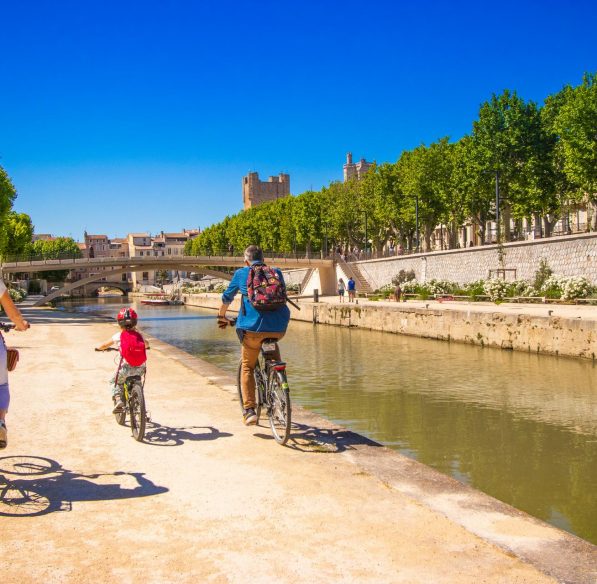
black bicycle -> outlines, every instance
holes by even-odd
[[[114,414],[116,421],[119,425],[125,425],[128,411],[130,418],[130,424],[133,437],[139,442],[143,441],[145,434],[146,424],[151,420],[146,410],[144,393],[145,375],[132,375],[127,377],[121,385],[124,407],[121,411]],[[121,355],[118,366],[117,375],[122,365],[123,359]],[[113,347],[109,347],[104,351],[114,351],[119,352],[119,350]]]
[[[289,388],[286,372],[286,363],[276,360],[277,348],[277,340],[266,338],[262,343],[259,357],[254,370],[256,389],[255,395],[256,403],[255,409],[258,423],[262,409],[264,407],[268,417],[271,430],[275,440],[282,445],[286,444],[290,434],[291,424],[291,404]],[[243,399],[241,387],[241,376],[242,362],[239,362],[237,377],[237,388],[241,410],[244,413]],[[230,321],[233,327],[236,321]]]
[[[15,326],[15,325],[11,323],[8,323],[0,322],[0,330],[3,332],[8,332],[16,327]]]

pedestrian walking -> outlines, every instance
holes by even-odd
[[[344,278],[339,278],[338,283],[338,290],[339,302],[342,303],[344,302],[344,298],[346,287],[346,285],[343,279]]]
[[[356,295],[356,284],[352,277],[350,277],[347,283],[348,297],[348,301],[352,303],[355,299]]]

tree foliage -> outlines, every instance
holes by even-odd
[[[413,250],[416,246],[415,235],[418,225],[421,248],[428,250],[439,245],[454,248],[458,243],[460,230],[465,224],[474,225],[482,243],[493,240],[486,232],[488,222],[496,219],[496,175],[499,180],[501,229],[507,240],[521,228],[523,220],[533,218],[548,237],[556,220],[563,218],[572,205],[585,200],[595,203],[595,226],[597,230],[597,85],[595,75],[587,75],[578,87],[565,86],[560,92],[547,97],[543,106],[524,100],[514,91],[506,90],[483,103],[469,133],[453,143],[448,137],[402,152],[395,163],[374,164],[361,179],[332,183],[318,191],[308,191],[298,196],[279,199],[239,213],[213,225],[187,244],[186,254],[241,252],[249,244],[260,244],[265,250],[314,254],[337,247],[344,251],[371,249],[379,253],[391,242]]]

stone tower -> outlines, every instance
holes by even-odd
[[[351,152],[347,152],[346,162],[343,167],[344,183],[353,178],[360,179],[369,169],[372,164],[368,162],[362,157],[358,163],[353,163],[352,154]]]
[[[267,181],[261,181],[257,172],[251,172],[242,178],[243,205],[245,210],[265,202],[272,201],[282,197],[290,195],[290,178],[288,174],[282,173],[275,177],[271,175]]]

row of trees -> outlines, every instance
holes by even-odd
[[[331,183],[328,187],[267,203],[232,216],[204,230],[200,236],[188,243],[186,252],[190,254],[221,253],[256,243],[269,250],[292,252],[300,249],[313,252],[339,245],[344,249],[371,247],[379,253],[391,241],[411,249],[417,245],[416,234],[419,226],[422,248],[431,250],[433,233],[439,225],[445,234],[446,247],[456,247],[460,228],[467,223],[473,225],[481,242],[488,241],[487,223],[496,219],[496,178],[499,182],[499,215],[503,238],[507,241],[512,235],[510,226],[528,218],[541,227],[544,236],[549,236],[555,223],[578,205],[596,208],[597,200],[597,77],[588,73],[577,87],[568,86],[546,98],[542,107],[531,101],[526,102],[515,93],[507,90],[482,104],[470,134],[455,142],[446,137],[403,153],[395,163],[375,164],[362,179]],[[597,230],[597,211],[589,228]]]

